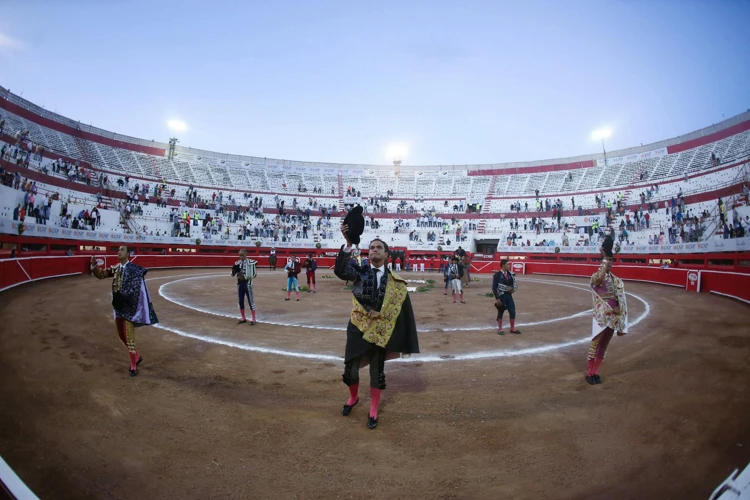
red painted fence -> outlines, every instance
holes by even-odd
[[[703,293],[717,293],[750,303],[750,274],[709,270],[673,269],[622,264],[616,266],[616,273],[621,279],[688,288],[688,274],[698,274],[698,284],[693,289]],[[90,256],[39,256],[25,258],[0,260],[0,292],[21,284],[49,278],[89,273]],[[238,257],[227,255],[137,255],[132,261],[145,268],[225,268],[228,272]],[[524,264],[524,271],[516,270],[527,274],[589,277],[596,271],[599,265],[552,262],[513,261],[515,265]],[[493,273],[499,270],[499,261],[474,261],[471,268],[474,272]],[[334,265],[334,257],[318,257],[319,272]],[[258,261],[261,268],[268,266],[268,256],[248,256]],[[116,255],[98,256],[109,266],[116,263]],[[284,268],[285,257],[279,257],[278,266]]]

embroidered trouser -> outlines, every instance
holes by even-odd
[[[514,301],[511,294],[505,293],[500,296],[501,304],[503,304],[499,306],[496,304],[497,311],[498,309],[497,320],[501,319],[503,315],[505,310],[508,310],[510,319],[514,320],[516,316],[516,311]]]
[[[287,291],[290,292],[293,290],[296,292],[299,292],[298,279],[295,277],[289,277],[287,283]]]
[[[359,372],[360,366],[363,356],[369,355],[370,361],[369,360],[370,388],[384,390],[386,386],[385,382],[384,365],[386,358],[386,352],[383,347],[373,346],[368,354],[355,358],[345,363],[345,368],[343,376],[343,382],[348,386],[359,383]]]
[[[133,323],[117,316],[116,323],[118,334],[121,340],[131,354],[136,354],[135,335],[135,331]]]
[[[239,307],[241,310],[245,309],[244,301],[246,297],[251,310],[255,311],[256,309],[253,296],[252,288],[249,287],[248,282],[238,282],[238,299]]]
[[[612,328],[608,327],[592,339],[589,347],[587,359],[591,360],[595,359],[604,360],[608,346],[608,345],[613,336],[614,332]]]
[[[456,278],[451,280],[451,286],[453,293],[462,293],[462,286],[460,278]]]
[[[315,272],[313,271],[306,271],[306,275],[308,287],[311,283],[314,285],[315,285]]]

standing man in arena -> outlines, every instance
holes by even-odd
[[[108,269],[101,269],[95,257],[91,256],[91,273],[98,279],[113,278],[112,287],[112,305],[114,310],[116,326],[120,339],[127,348],[129,353],[130,363],[129,373],[132,378],[138,374],[137,367],[143,360],[136,349],[135,340],[135,328],[146,325],[152,325],[158,322],[145,282],[146,269],[129,262],[130,249],[125,245],[121,245],[118,250],[118,264]]]
[[[253,296],[253,281],[257,275],[256,266],[257,268],[257,261],[247,259],[247,253],[245,249],[241,249],[239,253],[240,260],[236,261],[232,269],[232,276],[237,278],[238,300],[241,317],[237,324],[242,324],[247,322],[245,311],[244,299],[246,297],[251,310],[252,319],[250,323],[251,326],[256,324],[256,307]]]
[[[501,270],[493,276],[492,290],[496,299],[495,304],[497,311],[497,319],[498,329],[497,334],[502,335],[504,334],[502,323],[502,318],[505,310],[508,309],[510,320],[510,332],[516,334],[521,334],[521,332],[515,328],[515,322],[516,312],[514,300],[512,295],[518,288],[518,284],[515,278],[510,271],[511,264],[508,259],[501,259]]]
[[[287,296],[285,300],[290,300],[291,291],[294,289],[296,294],[296,301],[300,301],[299,294],[298,275],[301,271],[301,265],[299,257],[289,257],[286,265],[284,269],[287,273]]]
[[[316,293],[316,289],[315,272],[317,268],[317,260],[314,258],[312,253],[310,253],[307,258],[304,262],[304,266],[306,270],[307,285],[308,289],[307,292],[314,291],[312,292]]]
[[[464,272],[466,277],[466,282],[465,286],[469,286],[471,282],[470,270],[471,264],[471,255],[466,251],[461,259],[461,262],[464,268]]]
[[[441,257],[441,267],[440,269],[444,276],[444,280],[445,284],[444,289],[444,295],[447,295],[448,289],[452,287],[451,282],[451,278],[449,273],[450,261],[444,262]]]
[[[340,228],[346,240],[346,246],[342,246],[337,258],[334,271],[338,278],[353,282],[353,307],[347,329],[343,382],[348,386],[350,396],[340,412],[346,417],[358,403],[359,370],[369,364],[371,404],[367,423],[368,429],[374,429],[378,423],[378,409],[382,390],[386,389],[384,367],[385,360],[398,357],[402,354],[419,353],[417,330],[413,312],[405,281],[386,267],[389,252],[388,245],[380,239],[373,240],[369,247],[369,265],[357,266],[349,256],[352,249],[352,235],[349,231],[350,226],[346,220]]]
[[[277,259],[276,252],[275,248],[271,248],[269,259],[269,269],[272,270],[276,270]]]
[[[627,316],[627,307],[623,282],[611,272],[613,256],[612,250],[614,243],[612,235],[607,235],[600,249],[602,256],[601,267],[591,276],[590,285],[593,301],[593,312],[591,340],[588,352],[588,367],[585,378],[590,385],[603,383],[598,373],[601,364],[605,356],[609,342],[615,333],[619,336],[625,335],[628,331]]]
[[[463,275],[462,267],[457,256],[453,256],[451,263],[447,267],[446,272],[450,281],[452,293],[453,303],[456,303],[456,294],[459,294],[461,303],[465,304],[463,297],[463,293],[461,285],[461,278]]]

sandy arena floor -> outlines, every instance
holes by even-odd
[[[318,271],[318,294],[301,293],[301,301],[284,301],[285,273],[262,270],[254,286],[260,325],[237,325],[236,285],[225,269],[150,271],[148,284],[161,325],[137,329],[138,346],[145,360],[136,379],[127,375],[127,353],[117,338],[109,302],[109,282],[86,277],[56,279],[16,288],[0,294],[0,453],[32,490],[45,499],[257,498],[628,499],[704,499],[734,469],[750,461],[750,307],[730,299],[696,294],[664,286],[626,282],[632,334],[613,339],[601,372],[604,384],[590,387],[584,380],[591,301],[584,279],[541,276],[523,276],[517,298],[519,335],[497,336],[487,275],[465,289],[466,305],[454,304],[443,293],[441,276],[427,273],[402,273],[408,279],[436,279],[436,289],[411,295],[420,331],[421,354],[406,362],[390,361],[377,430],[367,430],[368,376],[364,370],[360,404],[346,419],[338,413],[348,394],[341,380],[343,348],[352,295],[339,280],[321,278],[332,272]]]

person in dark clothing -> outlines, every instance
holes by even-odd
[[[515,328],[516,309],[512,294],[516,292],[518,287],[518,283],[510,271],[510,263],[508,259],[501,259],[501,270],[494,275],[493,279],[492,290],[496,300],[495,305],[497,312],[498,334],[503,336],[502,318],[505,310],[508,310],[510,318],[510,332],[516,334],[522,333]]]
[[[373,429],[378,425],[378,408],[382,391],[385,387],[384,364],[386,360],[419,352],[417,331],[413,311],[405,281],[387,268],[386,263],[389,256],[388,245],[380,239],[373,240],[369,247],[369,263],[360,265],[351,259],[352,244],[349,233],[349,226],[345,224],[340,227],[347,244],[341,248],[337,257],[334,272],[339,279],[352,282],[354,299],[350,320],[347,326],[347,337],[345,353],[343,381],[349,388],[350,396],[340,413],[347,417],[358,402],[359,369],[369,364],[371,404],[367,424],[368,428]]]

